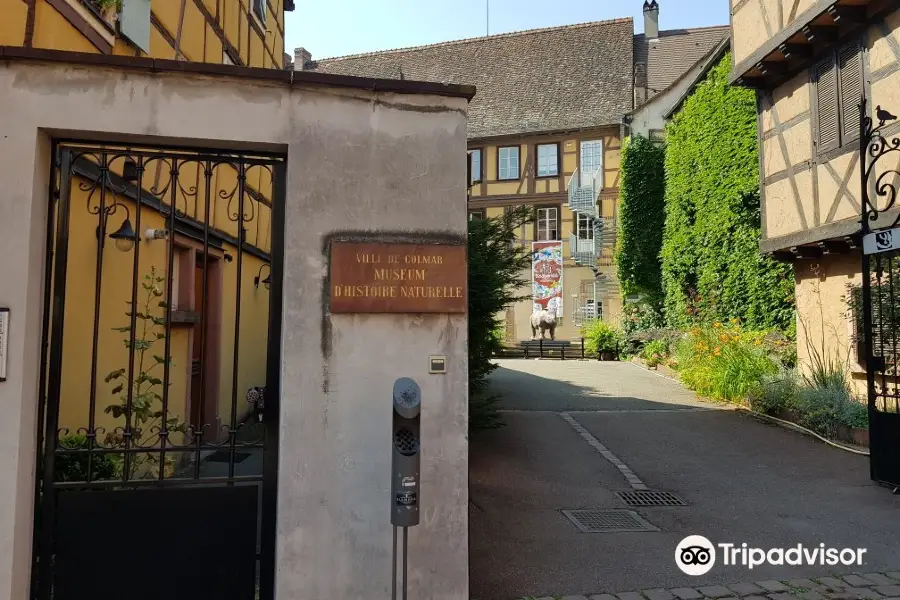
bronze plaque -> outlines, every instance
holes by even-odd
[[[466,251],[465,246],[389,243],[334,242],[331,247],[330,266],[330,309],[332,313],[465,313],[467,309],[467,274]]]

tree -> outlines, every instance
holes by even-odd
[[[470,428],[475,429],[498,427],[500,423],[495,406],[497,397],[486,394],[488,376],[497,366],[490,361],[503,342],[494,334],[502,324],[499,314],[511,304],[529,296],[517,296],[515,292],[530,281],[524,275],[531,266],[530,252],[524,249],[517,239],[517,229],[533,220],[534,212],[530,207],[522,206],[506,210],[502,216],[470,221],[468,231],[468,263],[469,359]]]

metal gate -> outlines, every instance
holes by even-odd
[[[32,590],[37,600],[199,598],[246,600],[273,598],[281,305],[285,163],[283,156],[190,149],[116,146],[58,140],[54,145],[48,222],[38,468]]]
[[[900,354],[898,350],[900,339],[900,230],[896,229],[900,219],[895,213],[900,173],[894,165],[900,156],[900,138],[890,139],[884,132],[888,123],[897,118],[877,106],[874,122],[868,115],[867,101],[864,96],[860,105],[861,136],[860,147],[862,213],[861,228],[863,247],[861,298],[863,326],[862,340],[866,365],[870,444],[871,479],[900,488]],[[894,156],[880,164],[881,159],[890,155]]]

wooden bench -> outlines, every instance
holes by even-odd
[[[520,341],[519,346],[524,352],[524,358],[528,358],[535,355],[540,358],[551,357],[558,354],[561,360],[565,360],[567,351],[572,357],[572,342],[568,340],[558,340],[542,339],[540,338],[535,340],[526,340]],[[581,343],[578,352],[578,357],[583,359],[583,343]]]

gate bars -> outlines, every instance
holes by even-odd
[[[900,487],[900,385],[900,356],[897,351],[897,333],[900,328],[900,306],[897,301],[897,295],[900,291],[900,260],[896,251],[871,255],[864,251],[862,258],[862,284],[863,342],[867,381],[867,391],[870,437],[870,473],[872,480]],[[897,179],[900,175],[899,169],[886,166],[879,174],[875,169],[886,155],[900,155],[900,138],[886,138],[884,131],[887,123],[897,120],[895,116],[878,106],[874,112],[877,123],[869,116],[867,99],[864,93],[859,104],[860,133],[861,236],[896,228],[900,220],[900,213],[894,218],[886,213],[895,208],[898,192]],[[895,278],[899,287],[895,291]]]
[[[54,143],[48,214],[38,439],[38,476],[36,485],[34,591],[41,600],[54,596],[59,493],[251,485],[262,488],[262,506],[259,585],[262,599],[273,595],[281,309],[281,282],[286,164],[283,156],[142,145],[138,148],[59,140]]]

